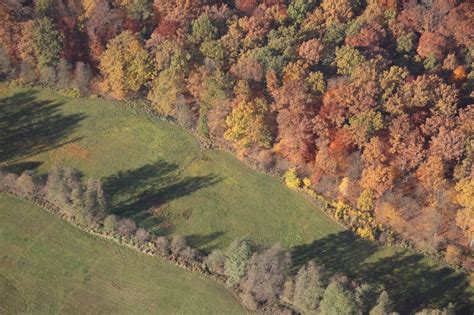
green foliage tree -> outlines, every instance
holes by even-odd
[[[286,60],[292,60],[297,54],[297,45],[302,35],[297,30],[296,26],[292,25],[290,26],[281,26],[277,29],[273,29],[269,32],[268,37],[267,46],[270,54],[280,55]]]
[[[224,267],[224,271],[227,278],[227,284],[230,286],[235,286],[242,278],[245,274],[247,265],[254,250],[253,244],[249,241],[245,239],[238,239],[231,243],[229,247],[226,251],[226,257]]]
[[[288,16],[296,23],[300,24],[305,18],[308,13],[312,10],[316,3],[316,1],[314,0],[293,0],[289,5],[287,11]]]
[[[396,94],[397,90],[403,83],[407,78],[409,74],[408,69],[396,66],[392,66],[387,70],[382,73],[380,81],[380,86],[383,91],[383,95],[382,96],[385,101]]]
[[[201,42],[216,39],[218,34],[218,30],[211,20],[207,14],[202,14],[193,21],[191,26],[192,30],[191,32],[193,40],[197,42]]]
[[[292,303],[301,313],[314,313],[319,305],[324,293],[327,284],[326,275],[322,267],[316,265],[315,261],[311,261],[303,267],[301,267],[296,276],[295,281],[294,294]]]
[[[63,43],[64,39],[60,32],[57,29],[52,19],[47,17],[40,19],[36,19],[32,35],[35,54],[40,68],[47,67],[54,67],[58,64],[63,47]]]
[[[315,71],[310,73],[306,79],[306,81],[312,92],[316,94],[324,94],[326,91],[326,84],[323,73],[319,71]]]
[[[355,290],[351,289],[347,278],[343,277],[337,277],[333,279],[325,290],[323,296],[320,306],[320,311],[322,315],[339,315],[343,314],[348,315],[363,315],[363,306],[361,298]]]
[[[392,302],[389,297],[388,293],[384,290],[380,295],[377,301],[377,304],[370,310],[369,315],[396,315],[399,313],[394,312],[394,307]]]
[[[401,53],[409,53],[413,52],[415,47],[416,36],[413,32],[410,32],[402,34],[397,38],[397,50]]]
[[[135,20],[144,21],[154,16],[153,4],[151,0],[133,0],[128,7],[128,11],[130,16]]]
[[[335,64],[337,67],[337,73],[344,75],[351,75],[353,69],[364,61],[365,57],[361,53],[360,51],[355,48],[345,45],[344,46],[336,48],[335,57]]]
[[[374,133],[384,127],[383,119],[381,113],[377,111],[372,110],[368,110],[357,115],[353,116],[349,119],[349,123],[348,128],[352,136],[354,142],[361,147],[367,142]]]
[[[220,62],[224,59],[225,55],[225,51],[220,41],[214,40],[209,40],[203,42],[200,47],[200,51],[203,55],[206,58],[211,59],[217,62]]]
[[[35,10],[37,15],[42,17],[46,16],[50,16],[51,17],[54,11],[54,0],[36,0],[35,3]]]

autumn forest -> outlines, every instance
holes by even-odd
[[[456,268],[473,272],[474,220],[474,5],[471,1],[447,0],[63,0],[1,0],[0,5],[0,79],[21,86],[42,86],[72,97],[98,96],[132,103],[193,132],[205,147],[214,147],[230,151],[252,167],[283,179],[286,185],[308,196],[332,202],[331,216],[360,237],[389,244],[403,244],[423,253],[435,256]]]

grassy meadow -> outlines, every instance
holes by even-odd
[[[9,197],[1,196],[0,204],[0,313],[10,314],[19,313],[46,314],[152,314],[245,314],[244,310],[230,292],[216,282],[177,267],[160,259],[143,254],[105,239],[89,235],[75,228],[58,217],[28,203]]]
[[[292,250],[297,267],[313,259],[335,273],[343,272],[359,280],[387,290],[400,311],[413,311],[418,304],[437,306],[445,305],[450,301],[469,303],[473,292],[464,276],[437,264],[429,258],[394,247],[383,247],[355,237],[317,209],[317,205],[288,188],[272,177],[252,170],[229,154],[218,150],[202,150],[193,136],[173,125],[130,110],[121,103],[90,98],[72,99],[47,91],[3,88],[0,92],[0,126],[4,131],[0,136],[0,162],[16,171],[32,169],[44,174],[53,164],[69,165],[81,170],[85,177],[101,178],[111,199],[111,211],[118,215],[135,219],[139,225],[151,229],[156,235],[183,235],[194,246],[206,251],[227,246],[236,237],[245,236],[265,244],[279,243]]]

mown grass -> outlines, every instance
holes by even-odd
[[[0,106],[0,126],[10,125],[9,129],[0,138],[0,161],[17,171],[31,167],[44,174],[53,164],[66,164],[80,169],[86,177],[101,178],[111,197],[111,211],[119,215],[133,218],[140,224],[161,235],[184,235],[192,245],[206,251],[227,246],[234,238],[244,236],[266,244],[278,242],[292,250],[298,266],[313,258],[333,272],[343,272],[361,281],[365,281],[381,289],[385,287],[396,301],[399,311],[412,311],[418,305],[446,305],[450,300],[467,304],[472,292],[463,276],[441,266],[430,259],[395,247],[383,247],[352,236],[318,209],[316,205],[268,175],[253,171],[227,153],[216,150],[201,150],[194,137],[173,125],[130,110],[120,103],[98,99],[69,99],[47,91],[4,88]]]
[[[236,299],[222,286],[195,273],[180,269],[158,258],[145,255],[110,241],[89,235],[77,229],[53,215],[28,203],[10,197],[0,196],[0,313],[10,314],[19,313],[50,314],[62,313],[69,314],[206,314],[246,314]]]

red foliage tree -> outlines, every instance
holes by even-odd
[[[243,13],[247,14],[251,14],[258,4],[257,0],[236,0],[235,2],[235,6],[237,10],[241,11]]]
[[[437,60],[443,60],[445,54],[448,49],[448,41],[442,34],[433,32],[423,32],[419,40],[419,43],[417,48],[417,52],[421,57],[426,58],[431,55],[435,56]]]
[[[384,40],[386,36],[386,32],[380,24],[376,22],[372,22],[372,23],[362,28],[358,34],[346,37],[345,41],[347,45],[355,47],[363,48],[370,51],[379,51],[382,46]]]

